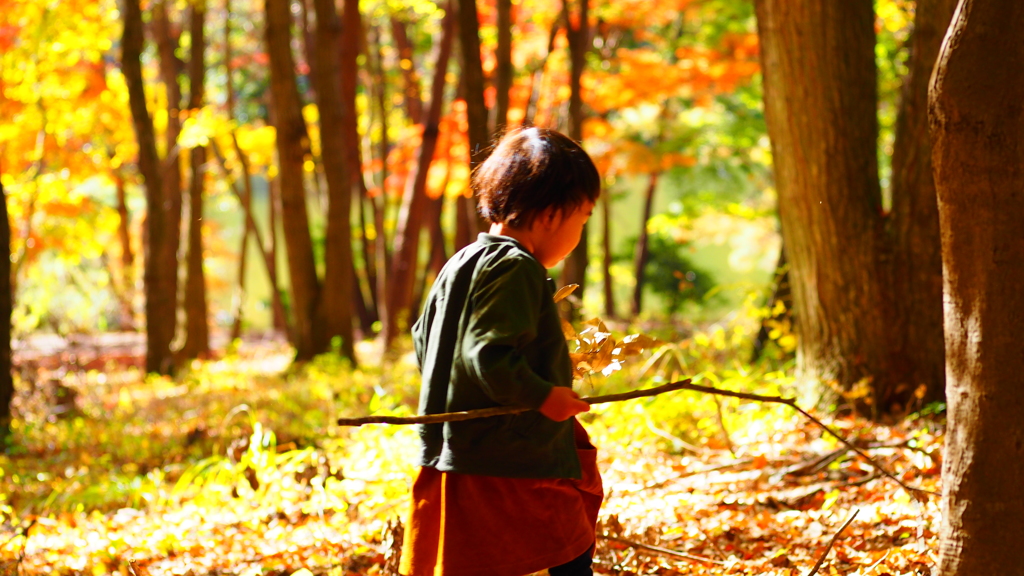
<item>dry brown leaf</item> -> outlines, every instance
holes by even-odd
[[[567,297],[573,293],[579,286],[578,284],[571,284],[564,286],[557,290],[553,298],[554,302],[559,302]]]

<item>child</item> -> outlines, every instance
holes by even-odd
[[[413,505],[407,527],[400,572],[409,576],[444,575],[520,576],[548,568],[552,576],[590,575],[597,515],[603,496],[595,450],[575,415],[590,409],[572,389],[572,367],[553,296],[556,289],[545,271],[565,258],[575,247],[600,191],[599,175],[589,156],[574,141],[552,130],[529,128],[509,132],[474,174],[472,186],[479,197],[481,213],[491,222],[490,230],[450,259],[434,283],[412,335],[423,377],[419,409],[421,415],[509,405],[533,408],[520,414],[420,426],[421,468],[412,488]]]

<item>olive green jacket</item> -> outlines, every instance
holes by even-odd
[[[554,286],[543,266],[514,239],[480,233],[478,240],[451,257],[438,276],[411,333],[422,374],[419,413],[430,414],[502,406],[524,406],[533,409],[519,414],[420,426],[421,449],[420,464],[442,471],[504,477],[557,478],[580,478],[581,472],[575,449],[572,419],[556,423],[537,411],[554,386],[572,387],[572,368],[554,299]]]

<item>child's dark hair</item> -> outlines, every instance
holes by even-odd
[[[482,216],[493,223],[503,223],[515,228],[528,227],[535,216],[547,208],[554,207],[562,211],[572,211],[585,203],[586,199],[594,203],[600,194],[600,177],[592,160],[578,144],[566,136],[554,130],[532,127],[512,130],[503,137],[490,156],[474,172],[471,185],[479,198],[479,209]]]

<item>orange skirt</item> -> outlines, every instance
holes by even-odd
[[[574,421],[577,450],[582,468],[582,479],[550,479],[506,478],[441,472],[429,467],[422,467],[412,487],[412,506],[406,528],[400,573],[407,576],[520,576],[563,564],[580,556],[595,542],[595,525],[604,493],[596,461],[596,451],[582,426]]]

